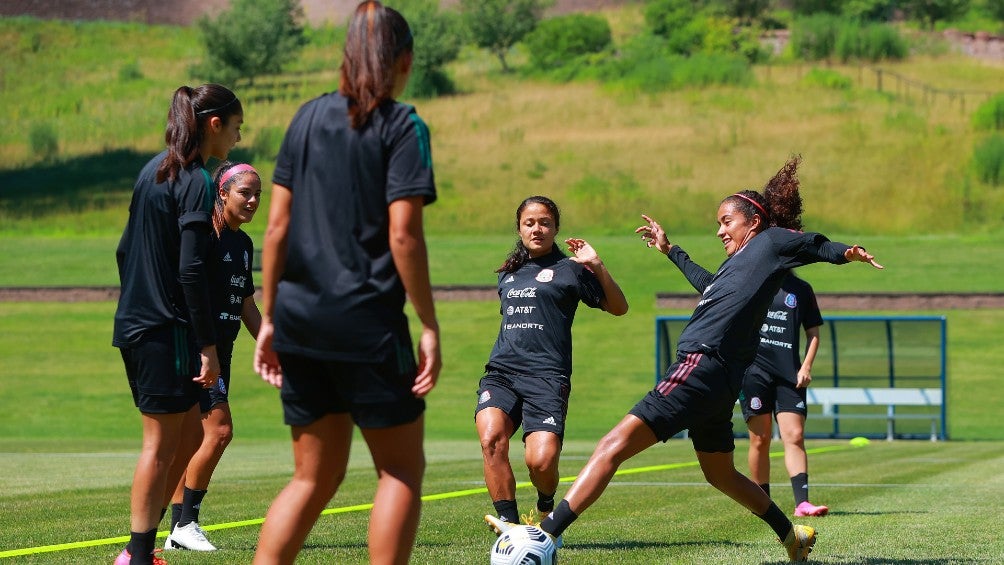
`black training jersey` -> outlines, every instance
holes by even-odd
[[[769,374],[796,383],[798,371],[801,366],[800,338],[802,330],[820,326],[823,322],[812,287],[807,282],[790,273],[783,281],[768,310],[764,321],[760,328],[760,340],[754,364],[760,367]]]
[[[389,243],[389,203],[402,198],[421,196],[427,205],[436,199],[428,129],[413,107],[389,100],[372,113],[369,122],[358,131],[349,126],[346,98],[335,91],[302,105],[288,128],[278,157],[272,181],[293,191],[285,269],[279,282],[273,319],[275,328],[274,349],[324,359],[366,362],[378,361],[374,353],[395,336],[408,335],[407,320],[404,315],[405,291],[394,264]]]
[[[572,369],[572,346],[571,327],[579,301],[590,307],[598,308],[604,296],[602,288],[594,274],[582,264],[572,261],[555,248],[550,254],[534,259],[530,259],[514,273],[499,273],[498,289],[502,319],[498,336],[486,367],[517,374],[557,374],[570,376]]]
[[[843,253],[850,247],[844,244],[830,241],[822,234],[811,232],[799,232],[777,227],[771,227],[752,238],[744,247],[725,260],[714,275],[692,261],[684,250],[675,245],[668,255],[702,296],[690,320],[682,332],[678,342],[678,350],[686,352],[717,352],[731,364],[736,362],[736,368],[748,366],[753,361],[759,341],[759,330],[765,318],[766,313],[784,278],[792,268],[823,261],[838,264],[848,263]]]
[[[116,251],[121,290],[114,321],[113,345],[120,347],[135,345],[151,329],[173,323],[191,324],[199,346],[215,343],[208,297],[208,280],[205,273],[213,194],[209,176],[199,159],[181,171],[173,182],[156,183],[156,170],[166,157],[166,150],[144,165],[135,185],[129,209],[129,217]],[[198,245],[182,250],[182,233],[185,229],[197,232]]]
[[[217,338],[220,343],[232,343],[237,337],[241,329],[243,303],[246,298],[253,295],[255,291],[252,276],[252,259],[253,245],[250,237],[243,230],[233,230],[224,225],[218,237],[214,232],[211,238],[212,258],[209,269],[212,311],[214,316]]]

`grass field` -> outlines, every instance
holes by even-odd
[[[4,476],[0,502],[0,557],[15,563],[110,562],[127,535],[129,487],[140,437],[138,416],[131,405],[117,353],[109,344],[114,303],[5,304],[0,311],[0,348],[8,376],[0,380],[0,476]],[[850,449],[846,442],[810,439],[814,499],[833,507],[830,517],[808,521],[822,531],[815,557],[826,563],[999,563],[1004,544],[993,528],[978,527],[1000,521],[1001,466],[1004,453],[997,412],[1004,403],[994,368],[1004,362],[1000,348],[985,348],[985,337],[999,331],[1001,315],[993,311],[950,312],[950,434],[954,439],[982,440],[933,443],[922,441],[873,442],[867,449]],[[618,478],[601,500],[570,531],[562,563],[722,563],[779,562],[784,555],[766,527],[702,482],[688,442],[675,440],[650,450],[623,467],[642,470]],[[498,325],[497,305],[484,302],[439,303],[446,363],[439,385],[428,400],[427,427],[429,462],[423,520],[413,563],[484,563],[492,539],[478,519],[492,508],[482,484],[480,455],[471,420],[476,382]],[[291,473],[291,453],[276,394],[249,371],[250,339],[238,340],[232,397],[237,433],[213,482],[202,516],[212,538],[226,550],[215,554],[171,554],[171,563],[247,563],[265,510]],[[652,315],[666,312],[639,303],[626,317],[614,318],[592,311],[580,312],[576,325],[575,386],[561,476],[576,475],[596,442],[652,384]],[[365,448],[358,438],[349,478],[307,543],[300,563],[365,563],[365,506],[371,499],[374,478]],[[780,459],[772,465],[776,499],[790,512],[791,498]],[[68,543],[71,548],[34,554],[37,548]],[[739,440],[736,458],[742,468],[747,444]],[[514,467],[521,477],[521,450],[514,450]],[[531,490],[520,493],[524,508],[532,504]]]
[[[1004,462],[1002,442],[874,442],[866,448],[852,448],[845,442],[816,441],[810,443],[814,498],[831,506],[830,516],[801,520],[820,531],[812,561],[839,564],[954,564],[1001,563],[1004,544],[995,525],[1004,520],[1004,509],[988,493],[1000,493],[1004,483],[998,470]],[[784,563],[784,552],[765,525],[704,483],[688,443],[674,440],[653,448],[625,464],[602,498],[567,532],[560,562],[567,564],[737,563]],[[14,453],[4,444],[0,472],[18,479],[0,495],[0,557],[11,563],[109,563],[124,544],[128,518],[128,492],[135,449],[123,443],[80,442],[51,446],[56,452],[40,458],[37,453]],[[422,519],[413,564],[485,563],[492,538],[479,519],[492,508],[483,488],[478,444],[472,440],[432,440],[427,443],[428,463]],[[203,524],[222,551],[210,554],[171,553],[171,564],[249,563],[263,514],[275,493],[285,484],[291,471],[288,441],[237,439],[223,459],[202,512]],[[346,482],[309,537],[297,563],[366,563],[365,532],[374,479],[364,447],[357,447]],[[562,476],[574,476],[592,449],[592,442],[569,441],[564,450]],[[780,506],[790,512],[792,501],[779,458],[773,460],[774,493]],[[532,489],[519,489],[524,508],[533,501]],[[52,544],[95,545],[47,552]],[[744,458],[746,442],[741,442],[736,455]]]

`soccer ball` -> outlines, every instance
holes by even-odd
[[[498,537],[491,550],[491,565],[557,565],[557,549],[551,538],[543,531],[537,527],[528,525],[515,525]]]

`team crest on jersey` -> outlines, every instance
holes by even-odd
[[[756,410],[757,410],[761,409],[763,405],[761,399],[758,397],[753,397],[750,401],[750,405],[751,409]]]
[[[554,277],[554,271],[551,269],[543,269],[536,275],[536,281],[544,283],[552,281]]]
[[[491,399],[491,395],[489,391],[485,390],[486,391],[483,391],[479,398],[479,404],[482,404],[489,401]]]
[[[784,301],[785,305],[791,308],[795,308],[797,304],[796,296],[792,293],[788,293],[785,297]]]

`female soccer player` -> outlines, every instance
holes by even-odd
[[[379,476],[369,524],[369,556],[372,564],[403,564],[409,560],[417,531],[424,467],[424,397],[435,386],[441,367],[439,331],[434,308],[422,222],[423,207],[436,199],[428,129],[413,107],[395,101],[405,87],[411,71],[413,42],[410,28],[401,14],[373,0],[359,4],[348,24],[339,90],[306,103],[290,123],[276,163],[270,212],[263,248],[263,318],[255,353],[255,367],[265,380],[280,386],[285,421],[292,428],[295,475],[267,511],[254,563],[292,563],[318,516],[345,476],[354,423],[367,443]],[[421,323],[417,367],[404,308],[406,293]]]
[[[204,166],[210,156],[222,160],[239,140],[244,109],[234,93],[220,85],[208,84],[193,88],[184,85],[175,91],[168,115],[165,138],[168,149],[152,159],[141,171],[133,192],[129,218],[116,253],[122,291],[115,316],[113,345],[120,349],[133,398],[142,416],[143,440],[131,491],[131,531],[129,544],[116,560],[116,564],[153,562],[156,529],[168,501],[201,437],[198,403],[201,389],[215,386],[220,370],[210,304],[207,265],[213,197],[212,183]]]
[[[733,459],[734,444],[731,417],[746,367],[754,360],[758,341],[758,330],[783,278],[791,268],[820,261],[841,264],[857,260],[882,268],[864,248],[832,242],[820,234],[799,232],[802,205],[796,173],[800,158],[793,158],[766,184],[763,195],[750,189],[726,197],[717,209],[718,234],[728,256],[714,275],[693,262],[681,248],[670,243],[663,228],[653,218],[643,215],[646,224],[636,229],[648,245],[667,255],[703,293],[677,344],[677,361],[668,368],[666,376],[601,441],[566,495],[540,527],[556,538],[601,495],[621,463],[658,442],[663,441],[688,428],[705,480],[765,521],[780,538],[791,560],[805,560],[815,541],[815,532],[810,526],[794,525],[758,485],[736,470]]]
[[[788,274],[773,300],[760,331],[760,342],[754,362],[746,371],[739,399],[751,440],[748,458],[751,478],[770,496],[770,466],[769,453],[772,431],[771,413],[776,418],[785,453],[785,463],[795,497],[795,516],[825,516],[829,507],[812,505],[808,499],[808,465],[804,442],[804,428],[806,416],[807,388],[811,382],[811,370],[819,345],[819,329],[823,322],[812,287],[794,274]],[[799,328],[804,326],[807,342],[804,359],[799,358],[800,345]]]
[[[572,356],[571,327],[579,301],[593,308],[599,307],[619,317],[629,310],[626,298],[593,248],[585,240],[573,238],[565,240],[572,257],[566,257],[554,243],[560,227],[560,212],[554,201],[542,196],[534,196],[524,200],[515,211],[519,239],[510,255],[498,270],[498,290],[502,317],[499,333],[479,385],[475,419],[483,454],[485,481],[499,520],[517,524],[520,518],[515,497],[516,481],[509,460],[509,440],[522,425],[526,463],[531,481],[538,491],[537,510],[544,516],[552,510],[559,477],[558,465],[571,386]],[[488,523],[493,525],[494,517],[485,516]]]
[[[223,162],[214,173],[216,196],[211,237],[212,256],[209,265],[212,310],[217,338],[217,351],[221,369],[220,377],[212,388],[203,390],[200,399],[203,434],[202,443],[192,457],[172,499],[171,533],[165,541],[164,548],[212,551],[216,548],[207,538],[199,523],[199,513],[213,473],[233,435],[233,425],[228,396],[231,380],[231,363],[234,340],[238,337],[241,321],[254,338],[262,320],[254,298],[255,289],[252,277],[253,244],[250,238],[240,227],[254,218],[261,197],[261,179],[252,165]]]

